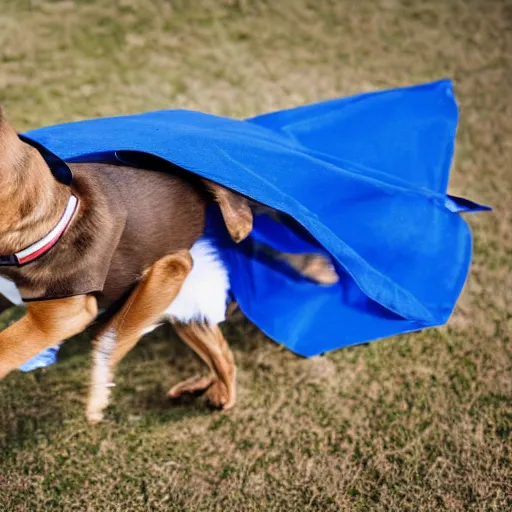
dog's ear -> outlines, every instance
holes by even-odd
[[[14,129],[8,121],[5,112],[4,108],[0,104],[0,144],[5,145],[8,143],[12,144],[17,137],[16,131]]]
[[[232,239],[237,243],[241,242],[249,235],[252,230],[253,224],[253,218],[252,211],[246,198],[229,189],[203,178],[203,182],[208,190],[213,196],[219,206],[228,231]]]
[[[4,171],[8,172],[12,175],[13,170],[21,169],[26,163],[27,159],[28,149],[19,138],[16,131],[8,121],[5,115],[5,111],[0,106],[0,172]]]
[[[16,136],[16,132],[10,123],[8,122],[6,114],[4,107],[0,105],[0,135],[5,136],[8,134],[11,136],[13,132]]]

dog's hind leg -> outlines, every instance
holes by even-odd
[[[192,393],[205,390],[208,399],[212,405],[226,410],[234,406],[236,399],[236,368],[233,355],[218,325],[210,325],[206,323],[192,322],[188,324],[175,323],[175,328],[178,334],[196,353],[209,367],[210,372],[209,376],[197,376],[177,384],[168,393],[168,397],[175,398],[185,393]]]
[[[277,257],[287,262],[294,269],[304,276],[320,284],[327,285],[331,285],[339,281],[339,277],[332,263],[322,254],[309,253],[301,254],[278,253]]]
[[[96,338],[94,345],[92,379],[87,408],[87,417],[91,423],[96,423],[102,419],[104,409],[108,406],[109,394],[115,367],[119,362],[136,344],[147,329],[159,322],[165,311],[178,294],[186,277],[192,268],[192,260],[189,251],[179,251],[161,259],[151,266],[120,310]]]

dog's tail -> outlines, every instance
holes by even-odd
[[[209,180],[202,180],[219,206],[229,233],[234,241],[238,243],[245,239],[252,232],[254,214],[265,214],[280,222],[282,214],[276,210],[253,201]],[[311,253],[295,254],[280,252],[267,247],[265,251],[275,258],[287,262],[291,267],[304,276],[320,284],[329,285],[336,283],[339,279],[334,267],[327,257],[318,253]]]

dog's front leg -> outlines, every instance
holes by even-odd
[[[104,328],[96,339],[93,357],[92,381],[86,414],[88,419],[91,423],[98,423],[103,417],[103,410],[107,407],[115,367],[119,362],[135,345],[147,329],[158,323],[166,310],[178,294],[185,279],[192,267],[192,260],[189,251],[180,251],[163,258],[156,262],[145,274],[122,308]]]
[[[96,299],[91,296],[82,295],[68,298],[29,303],[26,315],[17,322],[0,332],[0,379],[24,363],[44,350],[82,331],[90,324],[97,314],[97,306]]]

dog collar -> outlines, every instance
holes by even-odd
[[[44,237],[35,243],[20,251],[11,255],[4,256],[0,256],[0,266],[22,266],[35,260],[48,252],[55,246],[67,229],[73,218],[78,206],[78,200],[75,196],[71,195],[63,215],[55,227]]]

